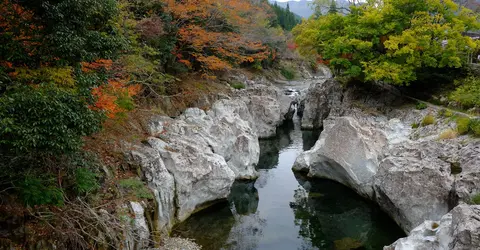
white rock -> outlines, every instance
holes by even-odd
[[[293,167],[294,170],[301,171],[308,171],[310,176],[331,179],[350,187],[365,197],[372,198],[373,194],[372,184],[374,175],[376,174],[379,162],[379,156],[387,142],[386,138],[383,132],[371,127],[362,127],[353,117],[340,117],[333,121],[332,124],[326,124],[325,129],[321,134],[320,138],[312,149],[299,155]]]

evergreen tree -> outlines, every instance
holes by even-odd
[[[334,14],[338,12],[336,4],[336,1],[334,0],[332,0],[330,5],[328,13],[330,14]]]

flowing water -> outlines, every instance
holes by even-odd
[[[350,249],[379,249],[394,242],[398,238],[405,236],[401,229],[374,204],[364,199],[343,185],[328,180],[310,179],[292,172],[291,168],[298,154],[312,147],[320,133],[312,131],[301,131],[297,122],[288,124],[278,129],[276,139],[260,141],[261,155],[258,170],[261,176],[254,182],[236,182],[233,186],[227,202],[218,204],[191,217],[174,228],[173,235],[194,239],[198,243],[206,250],[229,249],[239,249],[243,250],[258,249],[280,250],[329,249],[345,250]]]

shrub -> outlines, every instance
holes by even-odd
[[[439,139],[453,139],[457,137],[457,132],[455,130],[449,129],[447,130],[446,130],[440,134]]]
[[[442,117],[446,117],[448,118],[453,116],[454,114],[451,110],[447,109],[441,109],[438,113],[439,116]]]
[[[16,152],[40,152],[56,154],[62,154],[76,151],[82,145],[82,136],[89,135],[99,130],[101,123],[101,116],[96,112],[89,109],[82,97],[72,91],[64,90],[51,85],[40,85],[37,87],[22,87],[6,94],[0,98],[0,146],[5,149],[13,150]]]
[[[457,130],[458,134],[463,135],[468,133],[469,132],[470,122],[470,118],[466,117],[459,117],[456,122],[457,126]]]
[[[450,95],[449,99],[453,100],[459,104],[464,108],[468,109],[474,107],[480,107],[480,78],[474,77],[469,77],[461,81],[455,81],[455,84],[458,86],[454,92]]]
[[[479,137],[480,137],[480,119],[474,119],[470,121],[469,129],[473,134],[474,136]]]
[[[96,190],[100,187],[97,180],[97,176],[98,175],[86,168],[77,168],[75,171],[75,190],[80,194],[88,193]]]
[[[288,80],[293,80],[295,78],[295,74],[293,70],[292,69],[288,69],[284,67],[283,66],[280,70],[281,74]]]
[[[243,89],[245,88],[245,84],[244,84],[240,82],[235,82],[230,85],[235,89]]]
[[[429,115],[426,115],[423,119],[421,123],[422,126],[426,126],[431,125],[435,123],[435,117],[433,115],[427,114]]]
[[[411,125],[412,129],[415,129],[419,127],[421,125],[418,123],[412,123]]]
[[[471,199],[471,203],[476,205],[480,205],[480,193],[473,195]]]
[[[130,178],[128,179],[123,179],[119,181],[119,186],[125,189],[126,189],[135,195],[137,198],[142,199],[152,199],[154,198],[152,193],[151,192],[142,181],[136,178]]]
[[[426,109],[428,107],[426,103],[422,102],[418,102],[416,105],[416,109],[421,110]]]
[[[64,201],[62,191],[56,185],[55,181],[55,177],[51,176],[38,176],[31,174],[29,174],[24,177],[24,179],[19,183],[20,195],[24,203],[29,206],[40,205],[63,205]]]

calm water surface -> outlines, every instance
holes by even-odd
[[[299,124],[290,123],[279,129],[275,139],[260,141],[261,157],[258,166],[260,177],[254,182],[236,182],[233,186],[227,202],[222,203],[196,214],[183,223],[175,227],[172,234],[193,239],[207,250],[228,249],[248,250],[252,249],[273,250],[334,249],[340,250],[357,249],[382,249],[383,245],[388,245],[404,235],[400,228],[371,202],[365,200],[343,185],[327,180],[309,179],[304,176],[292,172],[291,168],[298,154],[312,147],[320,133],[312,131],[300,131]]]

